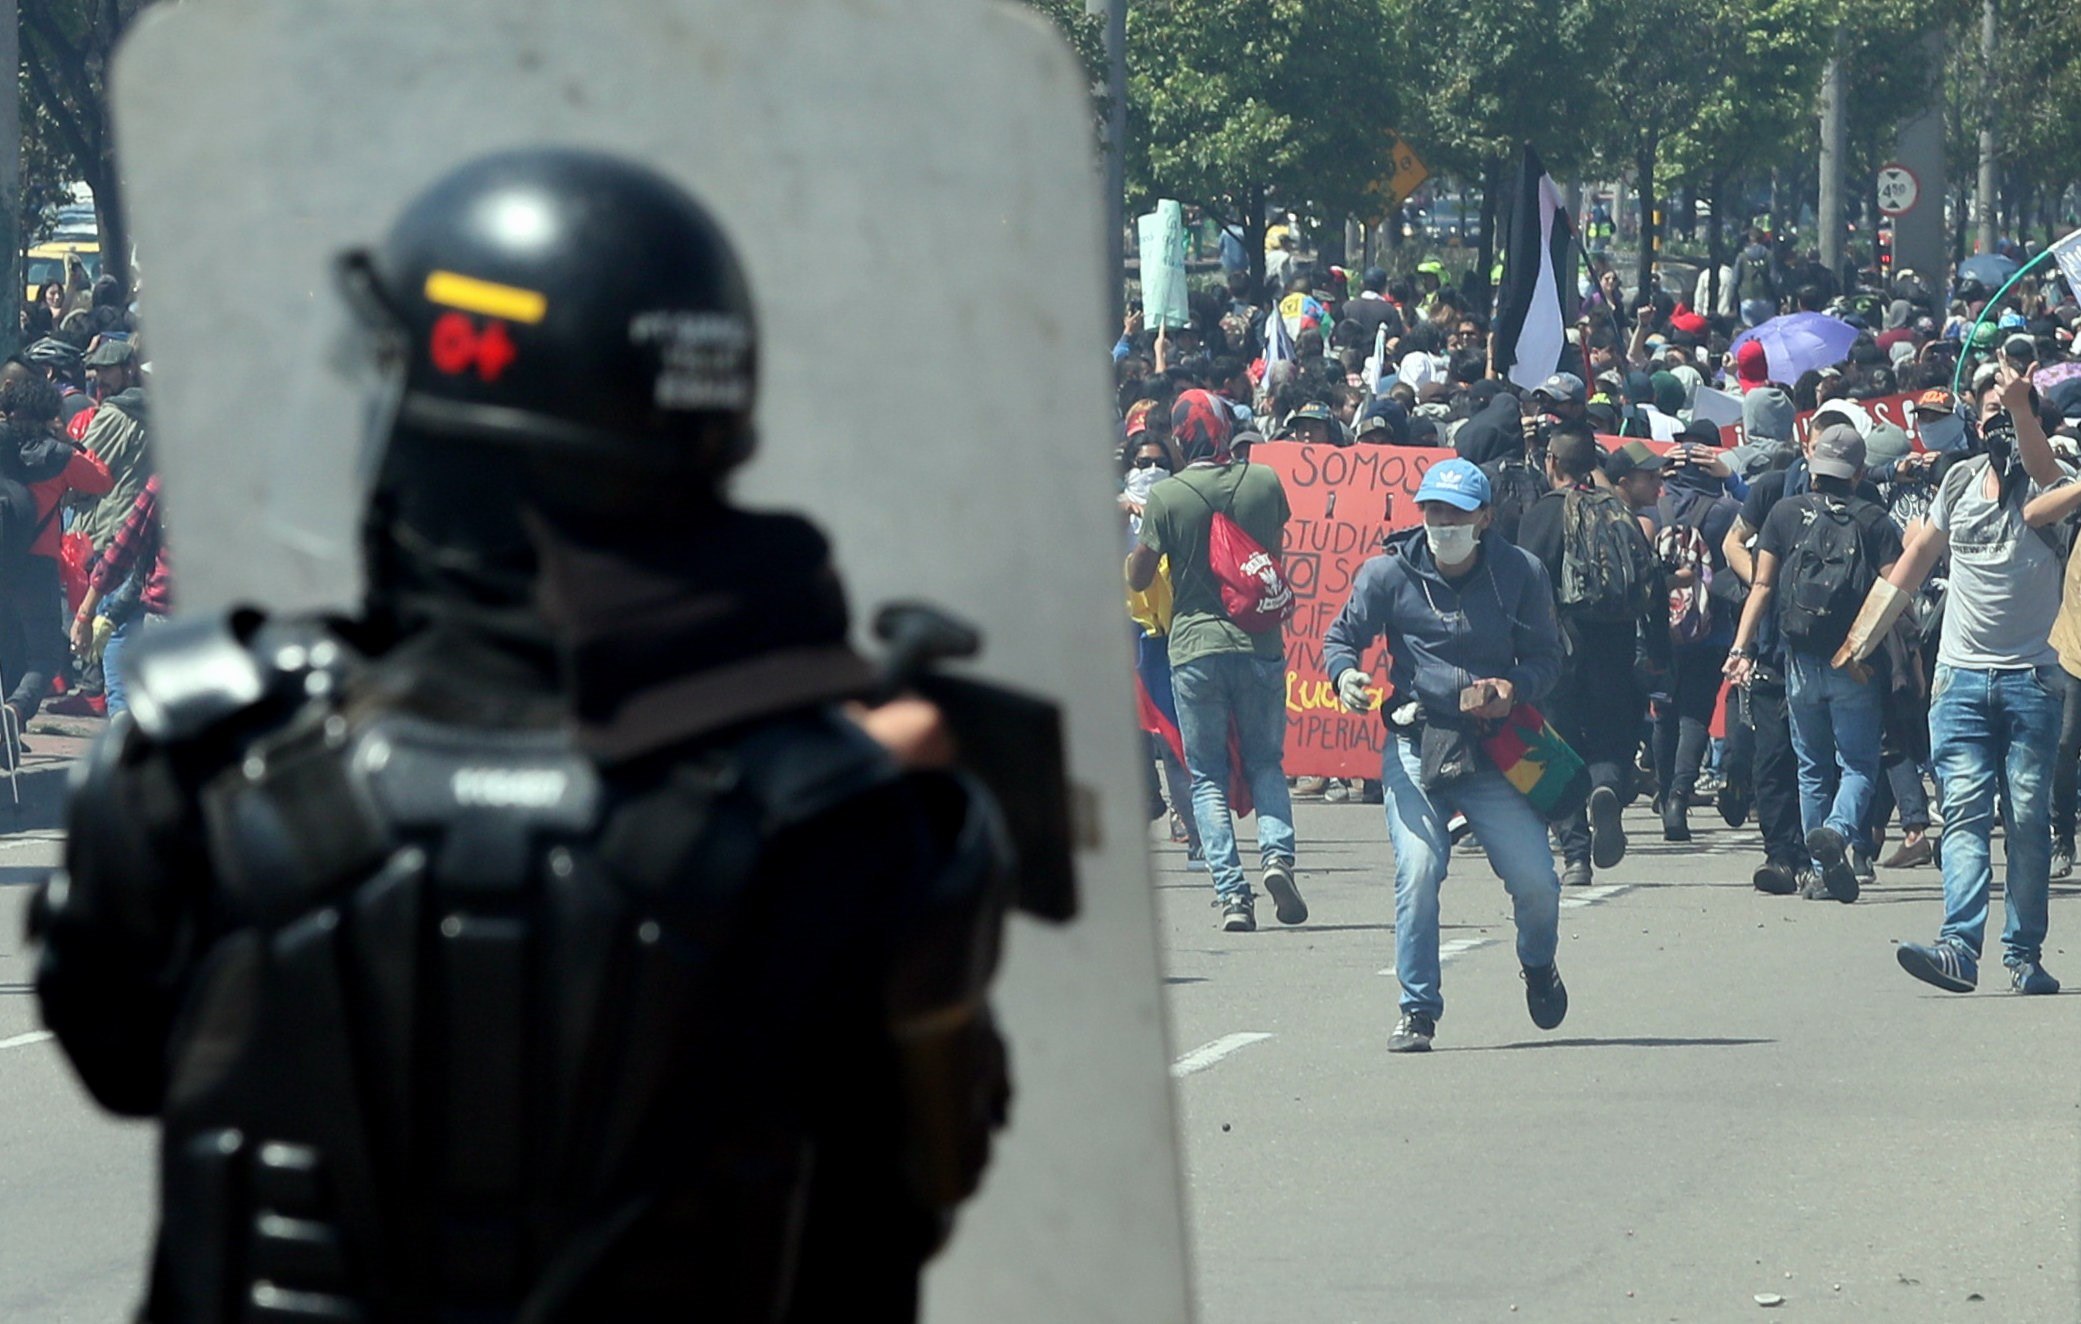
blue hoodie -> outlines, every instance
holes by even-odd
[[[1420,526],[1390,535],[1382,553],[1362,565],[1347,604],[1325,636],[1324,664],[1331,680],[1354,667],[1377,639],[1386,638],[1391,654],[1389,681],[1398,702],[1417,698],[1428,722],[1459,724],[1459,692],[1478,678],[1510,680],[1519,702],[1538,703],[1549,694],[1560,674],[1563,647],[1548,575],[1539,561],[1490,530],[1482,534],[1477,567],[1455,587],[1438,570]]]

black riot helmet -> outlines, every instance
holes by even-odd
[[[345,255],[340,270],[350,298],[378,339],[378,356],[398,396],[383,431],[512,447],[552,461],[617,463],[655,474],[717,478],[751,454],[756,359],[754,323],[747,284],[732,247],[708,212],[678,187],[650,170],[607,155],[568,148],[530,148],[485,156],[455,169],[409,203],[379,248]]]

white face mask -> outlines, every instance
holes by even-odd
[[[1441,525],[1428,523],[1424,526],[1427,543],[1435,559],[1442,565],[1459,565],[1471,558],[1475,551],[1478,535],[1477,525],[1469,524]]]
[[[1947,452],[1961,448],[1965,442],[1965,421],[1962,417],[1951,415],[1932,422],[1918,423],[1917,430],[1925,450],[1937,452]]]

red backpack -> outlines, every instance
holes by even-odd
[[[1293,615],[1296,604],[1294,594],[1284,575],[1282,559],[1266,549],[1233,519],[1226,509],[1217,509],[1195,486],[1192,490],[1213,512],[1207,541],[1209,568],[1218,585],[1223,611],[1235,625],[1251,635],[1276,629]],[[1228,501],[1232,508],[1234,494],[1232,490]]]

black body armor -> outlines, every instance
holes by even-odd
[[[555,722],[529,727],[415,710],[385,672],[327,627],[243,616],[175,622],[125,659],[133,707],[93,752],[75,789],[67,864],[37,906],[44,1013],[96,1097],[115,1110],[163,1119],[162,1224],[146,1317],[161,1324],[547,1324],[552,1321],[903,1319],[913,1312],[917,1271],[978,1181],[1008,1097],[1004,1059],[984,1002],[1010,889],[1004,827],[992,797],[964,774],[904,772],[834,709],[804,708],[622,766],[604,767],[577,751]]]

